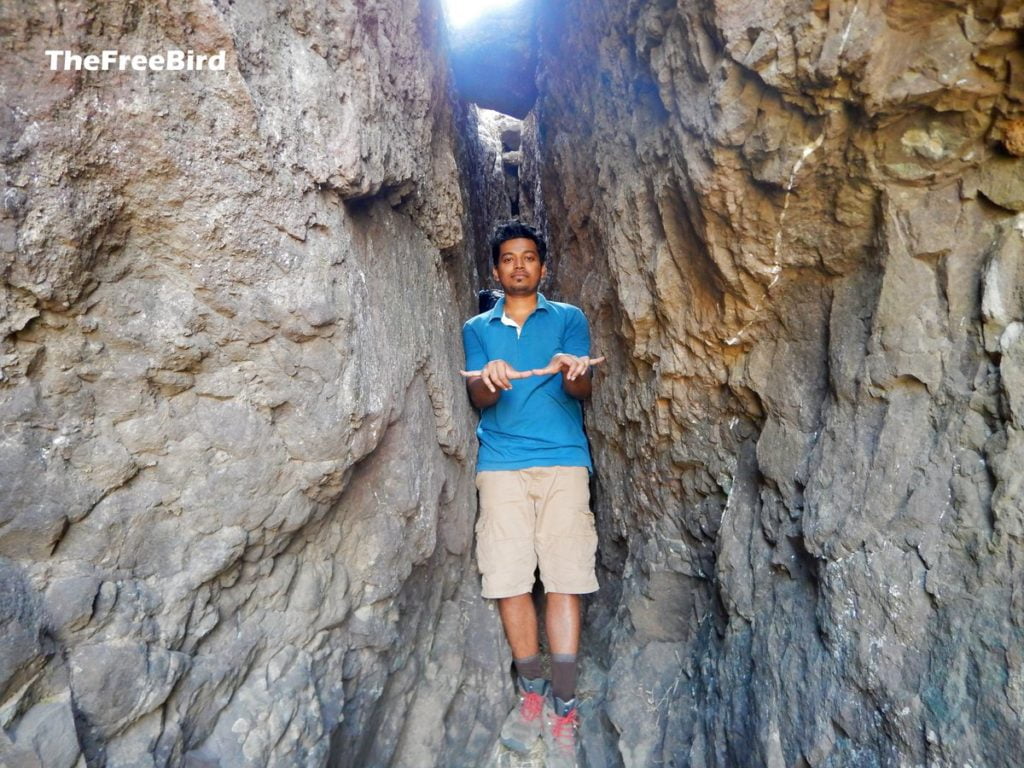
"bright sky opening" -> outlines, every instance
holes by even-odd
[[[441,0],[448,23],[451,27],[455,28],[464,26],[490,11],[502,8],[506,8],[518,4],[521,0]]]

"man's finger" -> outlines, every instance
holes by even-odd
[[[488,373],[486,367],[481,373],[481,379],[490,392],[493,393],[495,392],[495,388]]]
[[[546,366],[542,368],[532,370],[533,375],[543,375],[552,374],[560,372],[567,363],[567,358],[563,355],[558,355]]]
[[[586,374],[592,367],[605,361],[605,356],[601,356],[594,358],[584,358],[582,367],[576,375],[577,376]]]
[[[505,390],[511,389],[511,384],[508,378],[508,372],[510,369],[507,364],[503,364],[495,367],[495,377],[498,384]]]
[[[533,369],[530,373],[532,375],[547,375],[557,373],[561,369],[561,365],[555,366],[550,365],[544,368]]]
[[[558,374],[567,363],[563,356],[556,361],[543,368],[519,371],[506,365],[503,372],[493,371],[491,376],[486,376],[482,370],[469,371],[459,370],[460,375],[469,378],[477,376],[481,377],[493,393],[492,381],[506,389],[511,388],[510,380],[524,379],[532,376]],[[605,355],[594,358],[580,358],[578,365],[569,364],[569,378],[574,379],[586,371],[586,367],[597,365],[606,361]]]

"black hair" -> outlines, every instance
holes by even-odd
[[[499,262],[501,244],[511,239],[522,238],[531,239],[535,243],[541,264],[545,264],[547,252],[547,245],[539,230],[516,219],[498,222],[495,226],[489,240],[493,265],[497,266]]]

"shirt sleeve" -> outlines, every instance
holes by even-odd
[[[480,370],[489,362],[485,352],[477,334],[468,321],[463,327],[463,341],[466,363],[466,370]]]
[[[578,357],[590,355],[590,336],[588,324],[585,316],[582,311],[574,306],[568,315],[563,333],[562,343],[560,347],[564,352]]]

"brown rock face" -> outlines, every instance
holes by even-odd
[[[1004,145],[1007,151],[1012,155],[1016,157],[1024,157],[1024,120],[1016,120],[1009,123],[1004,130]]]
[[[547,4],[542,30],[537,142],[545,210],[562,291],[582,305],[595,325],[595,351],[610,355],[587,418],[597,466],[604,589],[590,607],[588,644],[596,659],[583,686],[596,694],[583,736],[590,765],[790,766],[1017,765],[1024,741],[1020,727],[1024,599],[1021,469],[1024,464],[1022,304],[1021,160],[1005,157],[991,129],[1023,115],[1018,65],[1021,14],[1002,4],[568,2]]]
[[[426,0],[40,4],[14,1],[1,6],[0,391],[0,766],[444,768],[514,763],[493,745],[509,701],[508,654],[493,607],[481,600],[472,558],[474,421],[462,388],[459,330],[489,269],[484,241],[492,219],[516,212],[546,223],[552,240],[552,294],[581,304],[593,322],[594,352],[608,355],[586,417],[595,457],[603,590],[588,602],[582,683],[583,765],[720,767],[1016,766],[1023,751],[1024,673],[1024,190],[1019,129],[1024,119],[1020,10],[1010,3],[561,1],[538,5],[538,104],[521,124],[484,115],[455,99],[441,50],[438,9]],[[129,54],[224,51],[224,69],[196,71],[50,70],[47,49],[84,55],[109,49]],[[529,100],[535,81],[516,69]]]
[[[3,189],[0,379],[0,699],[0,765],[139,766],[351,766],[473,763],[488,748],[505,706],[504,650],[495,614],[480,600],[472,552],[474,423],[460,381],[459,327],[473,309],[473,271],[460,246],[466,224],[447,80],[432,3],[394,2],[181,3],[5,3],[0,14],[3,53]],[[154,54],[178,48],[226,55],[223,71],[49,71],[45,49]]]

